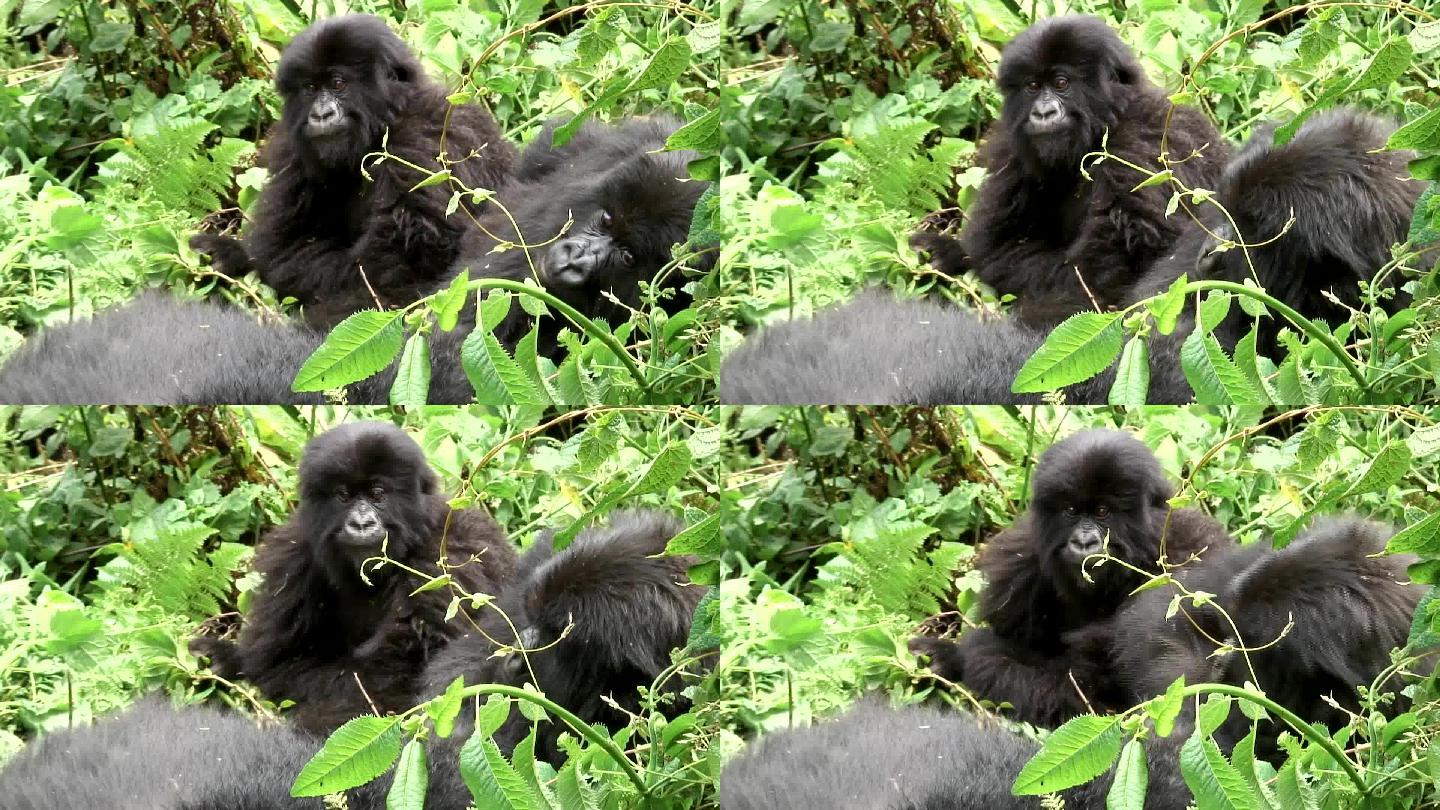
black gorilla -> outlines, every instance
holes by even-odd
[[[877,810],[1038,810],[1042,805],[1039,796],[1012,796],[1011,786],[1023,766],[1040,748],[1036,743],[1013,732],[968,715],[916,707],[893,709],[865,702],[838,719],[807,728],[774,732],[753,743],[742,755],[727,764],[721,776],[721,807],[725,810],[832,810],[846,808]],[[1148,810],[1183,810],[1191,799],[1175,761],[1180,738],[1178,731],[1169,738],[1147,742],[1149,782],[1145,805]],[[1103,810],[1111,777],[1105,776],[1062,793],[1067,810]]]
[[[1249,248],[1258,284],[1304,316],[1343,321],[1350,315],[1325,297],[1328,292],[1349,306],[1359,303],[1359,286],[1390,259],[1390,245],[1403,239],[1421,184],[1403,178],[1408,152],[1379,152],[1394,125],[1353,110],[1338,110],[1310,119],[1285,146],[1274,146],[1267,131],[1252,138],[1218,181],[1217,199],[1239,224]],[[1035,402],[1041,397],[1011,393],[1016,374],[1047,337],[1011,318],[986,318],[969,311],[932,303],[894,301],[886,294],[867,290],[853,302],[818,314],[813,321],[782,324],[762,330],[726,359],[721,372],[721,399],[728,403],[977,404]],[[1194,223],[1171,255],[1156,264],[1126,297],[1129,304],[1162,291],[1179,276],[1240,282],[1251,276],[1241,249],[1214,254],[1215,240]],[[1150,336],[1150,403],[1185,403],[1194,396],[1181,368],[1178,352],[1195,324],[1192,306],[1172,334]],[[1105,404],[1116,373],[1113,366],[1093,378],[1062,389],[1070,404]],[[1237,305],[1215,332],[1223,348],[1232,349],[1249,326]],[[1277,329],[1273,317],[1260,326],[1260,351],[1273,351]],[[1201,219],[1221,235],[1226,231],[1213,220],[1219,212],[1207,207]],[[1297,221],[1284,235],[1274,238],[1293,209]]]
[[[8,810],[53,810],[57,808],[146,808],[150,810],[271,810],[278,808],[321,810],[326,806],[320,798],[291,798],[288,790],[303,766],[321,748],[318,739],[282,725],[263,727],[240,715],[197,706],[177,709],[157,699],[148,699],[121,713],[85,728],[49,733],[23,750],[0,771],[0,793]],[[361,790],[351,808],[383,807],[383,798],[375,789]]]
[[[1306,720],[1337,728],[1349,722],[1344,710],[1360,711],[1356,686],[1369,686],[1390,663],[1389,651],[1406,643],[1414,610],[1425,588],[1408,582],[1406,567],[1416,559],[1405,555],[1378,557],[1391,533],[1387,527],[1352,518],[1322,520],[1283,549],[1275,550],[1265,543],[1211,555],[1175,574],[1188,590],[1215,594],[1215,602],[1198,607],[1188,603],[1173,617],[1166,616],[1175,592],[1169,587],[1146,592],[1131,600],[1113,621],[1113,667],[1136,703],[1161,694],[1177,678],[1185,675],[1187,683],[1221,682],[1239,685],[1254,681],[1271,698]],[[1250,721],[1235,711],[1217,736],[1224,745],[1234,744],[1249,731]],[[1273,755],[1278,728],[1266,723],[1259,752]],[[1218,640],[1251,648],[1246,657],[1236,652],[1213,657]],[[1241,635],[1222,616],[1214,604],[1224,609]],[[1399,692],[1398,678],[1388,684],[1389,691]]]
[[[361,567],[366,559],[384,553],[405,566],[437,575],[443,549],[448,572],[467,593],[497,594],[515,570],[517,554],[493,519],[479,510],[452,511],[418,445],[399,428],[385,423],[350,423],[325,432],[306,445],[299,472],[300,503],[292,519],[263,538],[254,565],[266,578],[254,598],[237,643],[201,636],[190,644],[193,651],[210,657],[216,673],[228,679],[246,678],[272,700],[293,699],[297,704],[289,716],[305,729],[325,734],[344,722],[374,709],[383,712],[409,708],[416,679],[430,657],[465,629],[466,618],[444,620],[452,595],[447,588],[410,595],[424,581],[394,565]]]
[[[641,511],[614,513],[605,524],[581,531],[567,548],[555,553],[548,532],[521,558],[519,577],[503,591],[500,606],[516,630],[491,611],[481,630],[451,643],[426,670],[414,703],[438,696],[458,676],[468,683],[535,684],[546,696],[588,722],[620,728],[629,718],[606,703],[609,699],[631,713],[640,709],[638,689],[652,685],[671,664],[671,651],[686,646],[694,610],[706,589],[689,583],[686,571],[692,558],[660,556],[669,540],[685,527],[664,513]],[[537,738],[536,755],[553,763],[563,759],[555,740],[567,727],[557,721],[545,724]],[[514,710],[495,738],[506,753],[529,732],[529,722]],[[496,658],[497,641],[528,651]],[[662,686],[663,691],[677,696],[682,684],[673,675]],[[467,718],[453,736],[463,741],[474,726]]]
[[[497,210],[481,219],[481,227],[469,233],[451,275],[468,268],[471,278],[534,279],[550,293],[588,317],[603,319],[613,326],[629,320],[632,310],[641,305],[641,283],[652,283],[666,291],[662,305],[673,312],[689,302],[679,288],[685,280],[677,269],[660,275],[671,262],[673,246],[687,242],[696,203],[710,184],[688,179],[687,165],[699,155],[689,151],[659,152],[680,122],[668,117],[632,120],[616,127],[587,122],[570,142],[557,149],[551,144],[555,123],[546,127],[522,156],[522,178],[499,193]],[[532,317],[514,305],[509,316],[496,332],[502,344],[512,346],[531,329]],[[540,354],[554,358],[560,354],[555,334],[570,323],[554,312],[541,332]],[[475,308],[467,307],[460,331],[437,339],[438,352],[458,352],[458,343],[474,324]],[[714,262],[714,250],[706,250],[691,262],[691,268],[705,272]],[[469,384],[459,390],[466,401],[474,397]],[[496,252],[505,242],[520,245]]]
[[[686,241],[697,200],[708,184],[684,179],[691,152],[656,153],[676,122],[663,119],[629,121],[617,126],[587,124],[565,147],[553,148],[548,128],[526,152],[531,179],[504,188],[496,198],[518,221],[530,254],[517,246],[491,253],[500,243],[518,238],[507,214],[497,206],[480,219],[486,230],[472,230],[465,241],[466,255],[450,272],[469,267],[470,276],[521,280],[534,276],[546,289],[587,316],[621,324],[641,302],[640,284],[651,281],[667,290],[661,304],[669,308],[685,304],[679,271],[662,275],[674,245]],[[325,338],[316,329],[296,324],[267,324],[229,307],[175,301],[154,293],[83,322],[49,329],[22,346],[0,371],[0,388],[11,403],[135,403],[140,404],[319,403],[323,397],[289,390],[298,370]],[[433,335],[431,402],[470,402],[475,395],[459,361],[461,345],[474,326],[473,305],[455,330]],[[350,403],[385,403],[397,368],[392,368],[348,388]],[[530,316],[516,305],[496,333],[509,349],[531,328]],[[555,338],[562,322],[554,312],[541,331],[540,351],[553,358],[559,353]],[[705,271],[714,261],[713,249],[690,261],[690,267]],[[448,279],[423,291],[426,295],[449,284]],[[561,237],[565,222],[573,216],[574,226]]]
[[[414,188],[425,176],[404,162],[436,171],[445,169],[468,189],[496,189],[511,173],[517,154],[487,111],[477,105],[450,106],[446,88],[426,77],[418,60],[382,20],[368,15],[348,15],[315,22],[285,48],[275,80],[284,104],[281,121],[273,128],[264,155],[270,174],[243,246],[233,239],[205,234],[192,238],[192,246],[213,256],[217,268],[233,277],[253,268],[279,295],[298,298],[310,324],[327,328],[358,309],[407,304],[442,276],[458,255],[461,240],[480,208],[462,200],[460,210],[446,214],[454,189],[449,183]],[[365,156],[383,148],[403,160],[365,161]],[[442,152],[450,164],[436,162]]]
[[[1035,469],[1032,505],[1016,524],[990,540],[980,554],[979,567],[988,582],[981,596],[981,614],[990,627],[964,632],[957,642],[925,637],[912,640],[912,650],[930,655],[933,670],[949,681],[962,682],[982,699],[1011,703],[1016,718],[1050,727],[1082,713],[1132,705],[1107,667],[1110,619],[1146,577],[1117,563],[1085,564],[1088,556],[1107,553],[1145,572],[1160,573],[1159,561],[1179,566],[1226,548],[1232,542],[1220,524],[1198,511],[1168,507],[1173,491],[1152,452],[1138,440],[1120,431],[1097,430],[1078,433],[1048,448]]]
[[[1121,303],[1130,287],[1152,262],[1168,254],[1184,225],[1184,218],[1165,215],[1172,189],[1166,184],[1135,189],[1144,176],[1114,159],[1082,167],[1085,155],[1103,148],[1130,163],[1160,171],[1159,156],[1167,154],[1176,177],[1189,187],[1212,188],[1230,152],[1225,140],[1198,109],[1173,106],[1164,90],[1150,83],[1131,51],[1101,19],[1085,16],[1064,16],[1039,21],[1017,36],[1004,50],[997,80],[1005,101],[1000,119],[988,132],[978,161],[989,170],[960,240],[931,233],[917,233],[911,244],[930,251],[936,267],[953,276],[969,270],[998,293],[1016,295],[1021,318],[1034,326],[1053,323],[1084,309],[1107,309]]]

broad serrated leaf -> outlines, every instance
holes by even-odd
[[[428,767],[425,747],[423,742],[417,739],[411,739],[405,746],[401,753],[390,788],[386,797],[386,810],[422,810],[425,805],[425,800],[428,787]]]
[[[440,698],[427,704],[425,710],[432,721],[437,735],[442,738],[448,738],[452,732],[464,702],[463,691],[465,687],[463,676],[454,678]]]
[[[1148,768],[1145,751],[1142,743],[1136,739],[1131,739],[1125,745],[1121,752],[1110,789],[1106,798],[1106,810],[1144,810],[1146,793],[1148,788]]]
[[[696,555],[704,557],[717,557],[724,550],[724,542],[720,532],[720,522],[719,515],[715,514],[684,530],[669,540],[664,551],[668,555]]]
[[[477,731],[461,749],[459,760],[461,776],[475,801],[477,808],[488,810],[538,810],[539,802],[531,789],[509,764],[491,739]]]
[[[634,497],[647,494],[664,493],[672,486],[679,482],[690,469],[692,461],[688,446],[683,443],[672,443],[664,448],[650,463],[642,475],[628,491],[625,497]]]
[[[1072,719],[1057,729],[1046,739],[1042,748],[1021,770],[1012,787],[1013,795],[1038,795],[1057,792],[1089,781],[1107,770],[1120,752],[1123,735],[1118,716],[1103,717],[1092,715],[1083,715]]]
[[[1184,703],[1183,691],[1185,686],[1185,677],[1182,675],[1168,687],[1163,695],[1149,702],[1146,707],[1147,712],[1154,722],[1156,734],[1161,737],[1167,737],[1172,733]]]
[[[376,717],[367,715],[350,720],[329,736],[321,750],[304,766],[291,788],[290,794],[295,797],[323,796],[348,790],[375,779],[393,764],[401,753],[402,735],[399,717]]]
[[[338,388],[369,377],[381,371],[395,360],[405,342],[402,311],[384,312],[365,310],[348,317],[332,330],[323,343],[303,364],[292,384],[292,390],[296,392],[323,391]]]
[[[426,404],[431,377],[431,362],[428,341],[424,335],[417,332],[407,341],[398,366],[396,376],[389,393],[389,402],[391,406],[420,406]]]
[[[1385,554],[1412,553],[1428,557],[1440,555],[1440,512],[1428,516],[1391,537],[1386,546]]]
[[[1146,405],[1150,380],[1149,350],[1147,342],[1139,336],[1132,336],[1126,344],[1117,367],[1116,375],[1108,395],[1108,404],[1113,405]]]
[[[1254,406],[1264,404],[1263,394],[1255,389],[1247,378],[1224,353],[1214,336],[1197,328],[1185,341],[1181,349],[1182,369],[1195,394],[1196,401],[1202,404],[1232,404]]]
[[[712,110],[685,125],[670,135],[666,141],[666,149],[674,151],[681,150],[691,150],[704,154],[717,153],[722,145],[722,130],[720,124],[720,115],[718,110]]]
[[[1243,779],[1225,759],[1214,742],[1196,733],[1183,744],[1180,755],[1182,777],[1194,795],[1198,810],[1259,810],[1257,798]]]
[[[1113,363],[1121,350],[1123,341],[1122,322],[1118,313],[1085,312],[1070,317],[1060,324],[1046,339],[1043,345],[1023,365],[1012,386],[1014,393],[1034,393],[1056,389],[1091,378]]]
[[[1389,442],[1379,452],[1374,455],[1364,472],[1344,494],[1342,500],[1361,494],[1385,490],[1398,481],[1410,470],[1412,458],[1407,444],[1400,442]]]

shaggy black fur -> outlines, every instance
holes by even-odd
[[[253,268],[279,295],[298,298],[311,325],[328,327],[363,307],[407,305],[444,274],[459,254],[460,241],[480,209],[467,202],[447,217],[446,210],[454,190],[448,183],[412,189],[425,176],[397,160],[371,161],[362,168],[364,155],[383,149],[412,164],[439,171],[438,155],[445,152],[453,177],[470,189],[497,189],[513,169],[517,154],[487,111],[477,105],[450,106],[445,87],[427,78],[417,59],[383,21],[370,15],[347,15],[317,22],[298,35],[285,49],[275,80],[284,104],[281,120],[272,131],[264,155],[270,174],[243,245],[227,237],[201,234],[192,239],[192,247],[211,254],[219,270],[233,277]]]
[[[1415,607],[1426,588],[1409,583],[1405,567],[1416,560],[1405,555],[1379,557],[1392,531],[1387,527],[1353,518],[1322,520],[1282,550],[1261,543],[1215,555],[1176,573],[1188,590],[1209,592],[1232,619],[1240,637],[1214,606],[1186,606],[1172,618],[1165,618],[1175,592],[1170,587],[1146,592],[1130,601],[1114,620],[1113,649],[1115,671],[1137,703],[1162,693],[1177,678],[1185,675],[1187,683],[1220,682],[1242,685],[1253,681],[1270,697],[1308,721],[1338,728],[1348,721],[1346,713],[1327,702],[1328,697],[1349,711],[1360,711],[1356,686],[1368,686],[1390,665],[1390,650],[1405,645]],[[1234,744],[1249,731],[1250,721],[1236,711],[1218,735],[1222,743]],[[1215,639],[1249,647],[1248,659],[1236,652],[1213,658]],[[1275,753],[1276,726],[1266,723],[1259,750],[1267,755]],[[1392,678],[1387,691],[1397,692],[1402,684]]]
[[[1010,788],[1021,769],[1040,747],[1036,743],[998,726],[964,714],[914,707],[895,710],[866,702],[838,719],[807,728],[769,733],[724,767],[720,781],[722,810],[834,810],[839,807],[872,810],[1039,810],[1041,798],[1013,796]],[[1175,757],[1181,737],[1177,734],[1147,744],[1149,783],[1145,806],[1149,810],[1184,810],[1191,795],[1180,776]],[[1110,781],[1109,775],[1062,793],[1067,810],[1103,810]]]
[[[672,246],[687,242],[696,203],[710,184],[688,179],[687,164],[699,155],[690,151],[658,152],[681,122],[667,117],[629,121],[617,126],[589,123],[559,150],[552,146],[553,123],[545,128],[524,155],[525,175],[498,195],[496,209],[482,219],[482,227],[467,234],[462,253],[450,276],[468,268],[471,278],[532,279],[585,316],[615,325],[630,320],[632,310],[641,304],[641,283],[650,283],[669,291],[665,307],[673,312],[689,302],[679,288],[685,280],[677,270],[660,273],[672,261]],[[504,345],[514,345],[531,327],[533,319],[514,304],[510,314],[496,334]],[[459,345],[474,323],[474,307],[467,307],[461,329],[437,339],[437,352],[458,355]],[[555,335],[568,322],[555,312],[541,334],[540,353],[553,358],[561,354]],[[704,272],[714,263],[713,249],[689,263],[692,269]],[[465,401],[473,399],[473,389],[458,375]],[[454,399],[442,390],[441,402]],[[513,245],[496,252],[505,242]]]
[[[1249,249],[1255,280],[1275,297],[1305,315],[1338,323],[1349,319],[1349,311],[1325,298],[1328,292],[1350,307],[1359,304],[1361,282],[1368,282],[1389,259],[1391,245],[1403,239],[1421,184],[1404,178],[1407,153],[1379,152],[1394,124],[1351,110],[1336,110],[1310,119],[1287,145],[1275,147],[1267,131],[1252,138],[1219,181],[1216,199],[1231,213],[1250,244],[1273,238],[1294,210],[1297,223],[1283,236]],[[976,404],[1034,402],[1038,397],[1010,392],[1017,373],[1046,337],[1010,318],[996,319],[938,304],[895,301],[883,293],[865,292],[853,302],[818,314],[812,321],[781,324],[763,330],[726,358],[721,374],[721,400],[728,403]],[[1126,297],[1128,304],[1162,291],[1180,275],[1240,282],[1252,276],[1239,248],[1214,255],[1215,240],[1194,222],[1172,255],[1157,263]],[[1196,323],[1191,307],[1171,334],[1150,336],[1150,403],[1186,403],[1195,397],[1180,365],[1180,348]],[[1070,404],[1105,404],[1115,373],[1113,366],[1092,379],[1063,389]],[[1224,348],[1232,350],[1251,324],[1236,304],[1215,333]],[[1261,324],[1259,350],[1273,356],[1278,328],[1273,317]],[[1214,219],[1219,213],[1209,206],[1200,212],[1208,228],[1228,234]],[[1397,292],[1388,304],[1403,305],[1405,295]]]
[[[254,598],[237,643],[203,636],[192,641],[191,650],[210,657],[213,670],[226,679],[246,678],[273,700],[292,699],[297,704],[289,716],[305,729],[324,734],[373,707],[381,713],[410,707],[416,678],[431,656],[464,630],[465,620],[444,621],[452,595],[447,588],[409,595],[423,581],[393,565],[361,571],[363,561],[384,551],[399,563],[435,575],[443,552],[454,580],[467,592],[497,594],[515,571],[517,554],[493,519],[479,510],[452,511],[418,445],[399,428],[385,423],[350,423],[330,430],[308,443],[299,469],[300,507],[286,524],[268,533],[256,553],[255,568],[266,576]]]
[[[174,708],[157,699],[150,699],[93,726],[48,734],[22,751],[0,773],[0,794],[9,810],[53,810],[57,808],[144,808],[156,810],[271,810],[275,808],[323,809],[323,800],[290,798],[288,789],[306,762],[321,748],[318,739],[284,726],[261,727],[243,716],[201,707]],[[379,807],[384,801],[378,794],[358,806]]]
[[[1085,563],[1087,557],[1104,551],[1142,570],[1158,574],[1160,560],[1182,566],[1209,549],[1225,549],[1232,542],[1222,527],[1211,518],[1194,510],[1171,510],[1167,502],[1174,491],[1147,446],[1124,432],[1100,430],[1081,432],[1048,448],[1036,467],[1031,508],[1011,527],[987,542],[978,563],[988,582],[981,596],[981,614],[990,627],[968,631],[955,641],[924,637],[912,640],[912,650],[930,655],[933,669],[948,681],[963,682],[981,699],[1011,703],[1017,719],[1053,727],[1078,714],[1130,706],[1107,664],[1108,621],[1145,577],[1120,565]]]
[[[999,293],[1017,296],[1020,317],[1032,325],[1052,324],[1077,311],[1117,306],[1146,267],[1169,251],[1184,226],[1185,218],[1164,215],[1172,190],[1166,184],[1134,190],[1144,176],[1114,159],[1086,166],[1089,181],[1080,172],[1083,156],[1103,148],[1132,163],[1159,171],[1162,152],[1175,161],[1174,172],[1189,187],[1212,188],[1230,152],[1225,140],[1198,109],[1173,106],[1165,91],[1150,83],[1130,50],[1101,19],[1085,16],[1067,16],[1041,20],[1016,37],[1003,52],[997,81],[1005,101],[1000,119],[989,131],[978,161],[989,170],[960,240],[932,233],[917,233],[911,244],[930,251],[936,267],[953,276],[968,270]]]
[[[237,404],[322,403],[321,395],[292,393],[290,385],[304,360],[320,345],[323,336],[307,327],[291,324],[265,324],[244,310],[193,301],[182,302],[160,293],[146,293],[131,303],[102,312],[92,319],[51,328],[26,342],[0,369],[0,389],[7,404]]]
[[[582,531],[568,547],[556,553],[547,533],[521,559],[519,577],[503,593],[499,604],[514,624],[519,638],[492,610],[484,621],[485,633],[473,633],[450,644],[426,670],[415,703],[437,696],[458,676],[468,683],[534,683],[543,693],[584,720],[619,728],[629,719],[605,703],[608,697],[630,712],[640,709],[638,689],[651,686],[671,664],[671,651],[687,644],[694,609],[706,589],[689,583],[686,574],[691,558],[660,556],[669,540],[684,528],[680,522],[662,513],[642,511],[614,513],[605,524]],[[551,722],[540,729],[536,755],[554,763],[562,759],[556,740],[566,726]],[[509,721],[495,736],[507,752],[529,732],[530,723],[513,710]],[[531,652],[492,658],[498,640]],[[468,716],[453,736],[463,741],[474,726]],[[680,679],[672,676],[661,689],[678,697]],[[443,767],[454,768],[454,762],[432,757]]]

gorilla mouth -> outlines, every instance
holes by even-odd
[[[342,528],[337,537],[340,544],[348,547],[370,549],[379,547],[389,532],[382,523],[370,528],[358,530]]]
[[[1032,120],[1027,122],[1026,127],[1027,134],[1037,137],[1044,137],[1057,136],[1068,133],[1070,126],[1070,119],[1066,117],[1057,119],[1037,122]]]
[[[332,121],[320,122],[307,122],[305,131],[307,136],[312,139],[329,139],[342,135],[347,128],[344,117]]]

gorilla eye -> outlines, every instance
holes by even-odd
[[[387,491],[381,486],[377,485],[371,487],[369,491],[369,496],[372,501],[378,502],[383,501]]]
[[[348,488],[343,486],[337,488],[335,491],[335,496],[341,503],[349,503],[353,497],[352,494]]]
[[[1038,93],[1041,88],[1040,82],[1034,81],[1030,81],[1025,84],[1025,90],[1031,94]]]
[[[1061,75],[1055,77],[1053,84],[1057,90],[1063,91],[1068,89],[1070,83],[1067,77]]]
[[[1076,509],[1072,506],[1067,506],[1064,510],[1064,514],[1069,517],[1074,517],[1076,514]]]
[[[602,210],[600,214],[600,225],[605,228],[610,228],[613,223],[613,216],[607,211]]]
[[[1100,518],[1104,518],[1108,516],[1110,512],[1109,507],[1104,505],[1097,505],[1094,511],[1095,515]]]
[[[347,83],[346,79],[340,75],[336,75],[331,78],[330,86],[333,91],[339,92],[345,90]]]
[[[316,91],[317,87],[316,83],[312,81],[308,81],[303,84],[302,87],[303,90],[308,93],[313,93]]]

